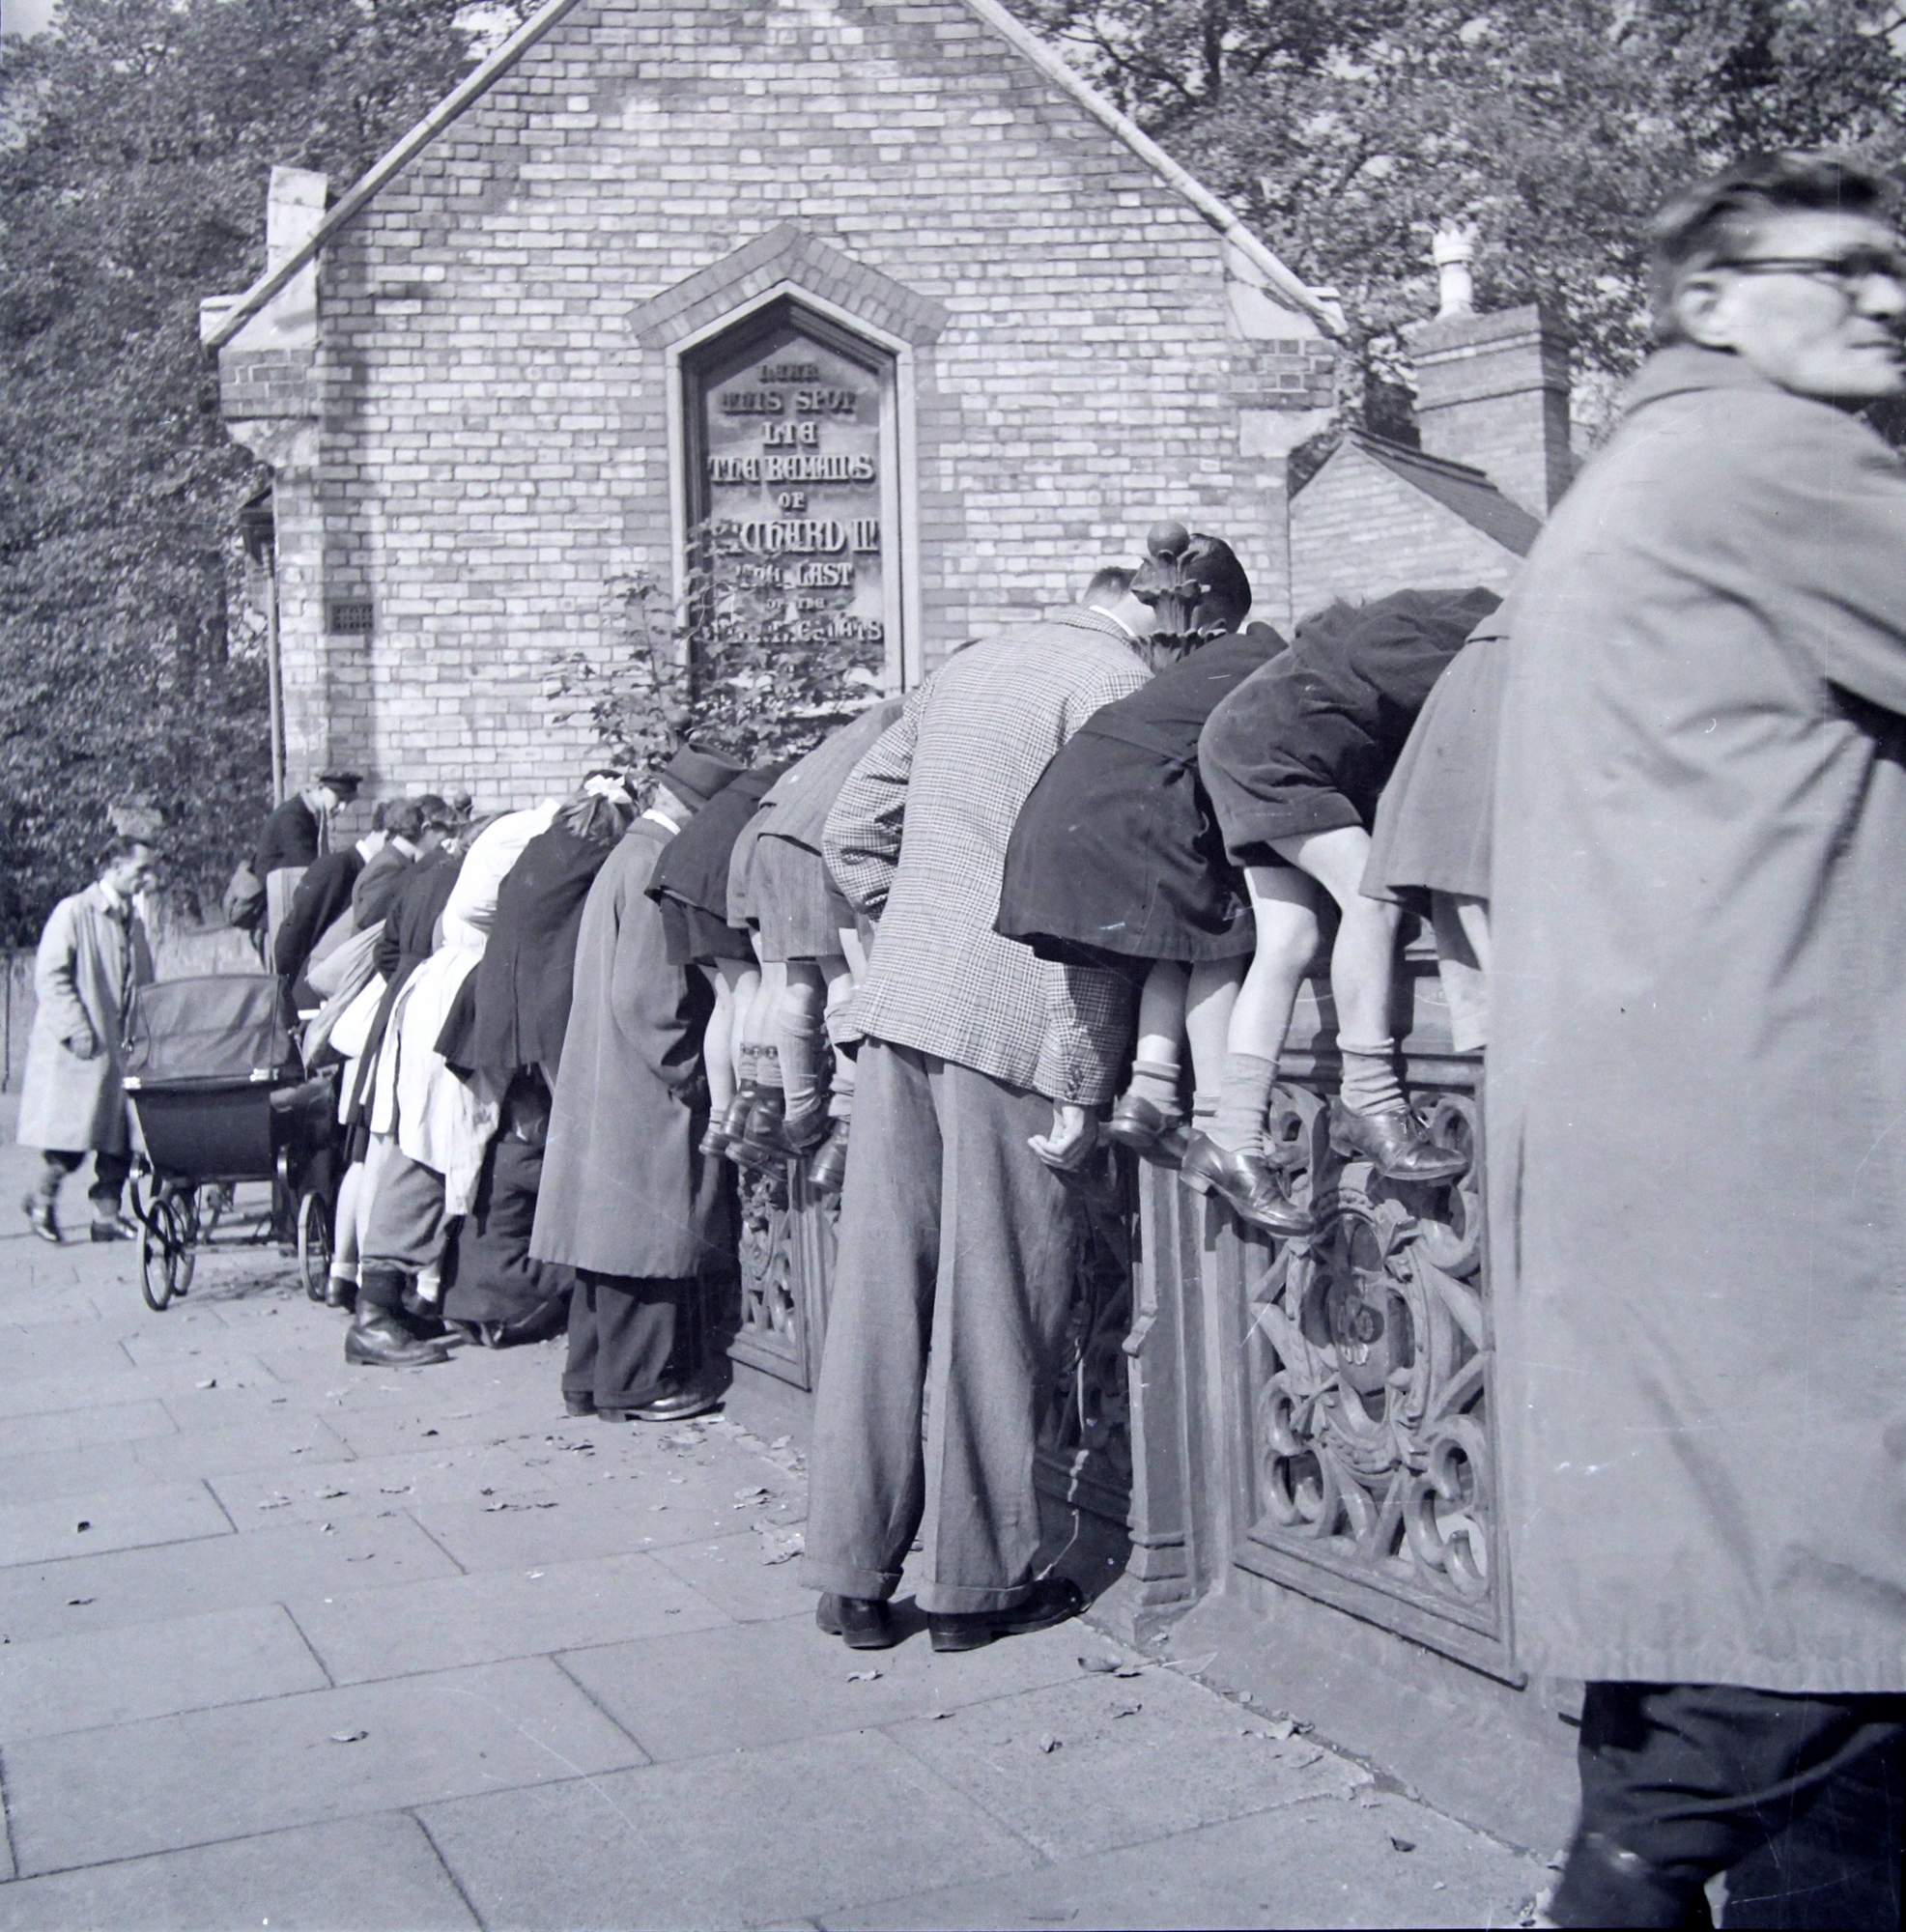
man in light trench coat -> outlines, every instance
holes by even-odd
[[[1616,432],[1550,520],[1518,584],[1495,800],[1488,1170],[1504,1492],[1520,1655],[1536,1671],[1583,1679],[1580,1822],[1550,1912],[1560,1925],[1664,1926],[1706,1922],[1702,1886],[1900,1746],[1906,1654],[1906,468],[1855,412],[1901,389],[1906,265],[1873,180],[1820,156],[1763,156],[1677,196],[1655,221],[1658,352],[1640,371]]]
[[[704,1412],[720,1399],[701,1379],[700,1316],[705,1278],[732,1263],[731,1223],[724,1162],[697,1151],[707,1122],[708,1094],[701,1067],[701,1037],[714,999],[701,974],[669,963],[660,907],[643,893],[660,853],[691,815],[737,776],[742,767],[715,753],[686,746],[663,769],[651,805],[628,830],[589,886],[577,944],[572,1002],[557,1072],[529,1251],[535,1261],[575,1268],[563,1389],[568,1413],[662,1423]]]
[[[20,1144],[43,1151],[43,1163],[21,1207],[34,1233],[52,1243],[62,1240],[56,1207],[61,1181],[78,1169],[89,1150],[94,1155],[92,1237],[96,1242],[128,1238],[136,1231],[121,1211],[121,1196],[131,1164],[121,1053],[126,1012],[133,990],[154,979],[153,956],[134,900],[150,880],[154,848],[144,839],[121,836],[104,846],[95,884],[58,902],[47,920],[35,959],[36,1014],[29,1041],[16,1135]]]

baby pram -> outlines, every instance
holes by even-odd
[[[132,1207],[141,1226],[141,1288],[148,1305],[157,1312],[189,1287],[197,1254],[227,1210],[231,1184],[266,1180],[273,1186],[270,1215],[250,1225],[249,1238],[294,1241],[307,1293],[321,1297],[328,1271],[337,1130],[334,1069],[308,1079],[281,1015],[279,980],[270,975],[219,975],[157,981],[136,990],[128,1020],[125,1085],[137,1123]]]

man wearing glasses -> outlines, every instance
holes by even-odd
[[[1858,412],[1902,389],[1906,271],[1878,181],[1820,156],[1759,156],[1674,197],[1651,229],[1658,340],[1610,440],[1548,523],[1517,589],[1496,791],[1488,1172],[1507,1535],[1522,1661],[1535,1672],[1582,1679],[1581,1811],[1550,1922],[1635,1927],[1708,1923],[1703,1885],[1898,1752],[1906,1671],[1906,469]],[[1892,1859],[1899,1852],[1865,1840],[1844,1859]]]

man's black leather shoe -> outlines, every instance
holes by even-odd
[[[332,1274],[327,1276],[323,1300],[325,1306],[333,1310],[348,1311],[355,1309],[357,1295],[356,1284],[345,1277]]]
[[[34,1234],[43,1240],[55,1245],[62,1244],[63,1236],[58,1224],[53,1204],[28,1196],[22,1202],[22,1210]]]
[[[100,1243],[136,1239],[139,1231],[136,1225],[124,1214],[116,1213],[110,1216],[95,1218],[90,1226],[90,1240]]]
[[[840,1637],[848,1648],[862,1650],[893,1647],[898,1640],[886,1602],[829,1593],[822,1595],[816,1606],[815,1623],[823,1634]]]
[[[708,1412],[721,1406],[722,1397],[714,1391],[688,1387],[669,1391],[646,1403],[633,1406],[623,1412],[636,1421],[658,1423],[680,1421]]]
[[[418,1338],[398,1314],[360,1302],[345,1341],[345,1360],[356,1365],[404,1367],[437,1364],[448,1359],[449,1350],[441,1342]]]
[[[1031,1595],[1020,1604],[1005,1609],[967,1613],[929,1613],[928,1623],[931,1645],[935,1652],[968,1651],[985,1646],[1000,1637],[1048,1629],[1077,1616],[1085,1606],[1085,1595],[1077,1584],[1065,1577],[1049,1577],[1037,1581]]]

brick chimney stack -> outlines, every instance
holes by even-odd
[[[1539,517],[1546,516],[1571,480],[1569,341],[1557,320],[1536,303],[1482,315],[1472,311],[1469,265],[1474,245],[1466,232],[1447,227],[1436,237],[1435,258],[1439,273],[1440,304],[1437,319],[1406,328],[1417,388],[1415,418],[1425,451],[1484,470],[1504,496]]]

